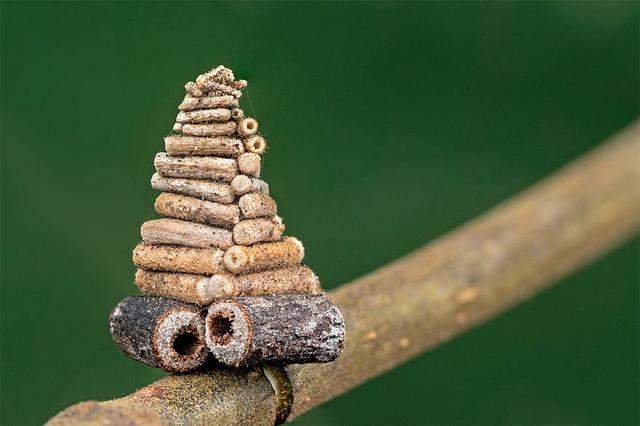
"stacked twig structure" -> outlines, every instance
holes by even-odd
[[[335,305],[321,293],[320,281],[310,268],[303,266],[304,248],[297,238],[283,236],[285,227],[277,212],[277,204],[269,194],[269,185],[261,179],[262,160],[267,144],[259,133],[257,120],[246,116],[238,104],[247,81],[235,79],[232,70],[220,65],[185,85],[186,93],[170,135],[165,138],[165,151],[155,156],[156,171],[151,180],[152,188],[161,191],[154,204],[156,212],[164,218],[147,221],[141,227],[142,242],[133,250],[133,260],[138,269],[134,280],[143,295],[126,299],[115,308],[110,321],[113,338],[121,350],[133,358],[169,371],[187,371],[204,364],[208,350],[221,362],[235,367],[263,361],[299,363],[332,361],[340,354],[344,341],[344,322]]]

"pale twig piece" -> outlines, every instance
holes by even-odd
[[[191,303],[199,305],[209,305],[214,299],[211,294],[211,286],[210,277],[202,275],[183,273],[146,271],[148,270],[138,269],[135,276],[135,283],[142,294],[149,296],[158,296],[176,300],[187,303]]]
[[[234,119],[232,120],[237,121],[243,119],[245,115],[243,110],[239,108],[233,108],[235,109],[231,110],[231,119]]]
[[[272,217],[277,214],[277,204],[269,195],[258,192],[251,192],[240,197],[238,204],[244,218]]]
[[[191,81],[190,81],[185,84],[185,89],[191,96],[196,97],[202,97],[203,95],[203,91],[197,87],[196,83]]]
[[[154,189],[167,192],[179,193],[211,201],[222,203],[232,203],[235,199],[235,193],[231,186],[227,184],[201,179],[193,179],[165,177],[155,173],[152,177],[151,184]]]
[[[250,118],[245,118],[239,121],[237,124],[236,132],[242,137],[250,136],[256,134],[258,130],[258,123],[256,119],[248,117]]]
[[[216,300],[227,298],[233,298],[243,296],[250,296],[280,294],[292,294],[317,293],[321,291],[320,283],[317,277],[309,267],[297,265],[289,268],[270,270],[239,275],[225,274],[216,274],[211,277],[211,293]]]
[[[285,229],[282,219],[277,215],[274,219],[266,219],[262,218],[241,220],[233,229],[233,239],[236,244],[243,245],[250,245],[259,242],[272,241],[276,241],[280,239]]]
[[[254,135],[244,139],[243,142],[245,149],[249,152],[256,154],[261,155],[266,151],[267,145],[265,140],[262,136],[258,135]]]
[[[133,296],[121,301],[112,311],[109,321],[111,335],[118,348],[125,354],[133,359],[170,372],[184,372],[192,370],[204,364],[208,356],[208,352],[205,343],[205,331],[204,322],[196,307],[173,300],[155,297]]]
[[[181,246],[161,245],[153,245],[141,243],[136,246],[133,252],[133,261],[136,266],[145,269],[158,271],[179,272],[195,274],[209,275],[224,272],[223,258],[224,252],[216,248],[201,248]]]
[[[228,108],[236,108],[238,105],[238,99],[229,95],[202,97],[193,97],[190,95],[186,95],[184,99],[178,108],[182,111],[188,111],[200,109],[204,109],[221,107]]]
[[[174,219],[155,219],[143,223],[141,230],[141,236],[144,242],[150,244],[159,244],[180,245],[192,247],[217,247],[225,250],[233,245],[232,232],[226,229]]]
[[[259,192],[269,194],[269,185],[264,181],[260,179],[256,178],[252,178],[248,176],[244,175],[237,175],[231,182],[231,187],[236,195],[242,195],[251,192]]]
[[[243,246],[237,245],[230,248],[224,253],[223,263],[225,268],[233,273],[247,273],[273,269],[284,268],[294,266],[300,264],[304,257],[304,248],[301,242],[297,239],[293,237],[285,237],[282,241],[267,243],[260,243],[249,246]]]
[[[182,129],[182,133],[193,136],[229,136],[233,134],[237,124],[233,121],[228,121],[223,123],[197,124],[183,124]]]
[[[231,116],[231,110],[224,108],[216,108],[212,109],[203,109],[191,111],[185,111],[179,112],[176,118],[176,123],[190,123],[194,124],[201,123],[206,123],[214,121],[219,122],[225,122],[230,120]]]
[[[164,152],[160,152],[155,156],[154,164],[157,172],[163,176],[172,177],[220,180],[226,182],[230,182],[238,173],[238,165],[236,160],[232,159],[213,157],[199,157],[195,156],[177,157],[170,156]]]
[[[180,135],[171,135],[164,138],[166,152],[172,155],[210,155],[228,157],[236,157],[244,152],[244,146],[242,141],[236,138],[226,136],[208,137],[200,137]]]
[[[234,81],[231,85],[232,87],[236,89],[241,90],[247,87],[248,86],[248,82],[246,80],[240,79],[241,80]]]
[[[225,364],[236,367],[252,365],[259,362],[272,362],[290,364],[331,362],[341,354],[344,347],[345,323],[340,312],[333,302],[323,295],[280,295],[276,296],[243,297],[236,300],[228,300],[212,304],[209,308],[205,322],[207,345],[216,359]]]
[[[315,293],[320,292],[320,285],[316,276],[309,268],[302,266],[235,276],[228,274],[218,274],[211,276],[184,273],[148,271],[140,269],[136,272],[135,283],[144,295],[165,297],[188,303],[207,305],[216,300],[246,296],[281,294],[292,294]]]
[[[240,210],[238,206],[234,204],[223,204],[178,194],[163,192],[156,199],[154,205],[155,211],[161,215],[173,218],[212,225],[227,227],[232,227],[240,221]]]
[[[237,159],[238,167],[241,173],[255,177],[259,177],[261,172],[261,158],[259,155],[252,153],[245,153],[240,155]]]
[[[206,89],[205,84],[210,81],[216,82],[227,85],[231,85],[235,78],[234,74],[232,70],[222,65],[219,65],[209,71],[198,76],[196,83],[202,90]]]

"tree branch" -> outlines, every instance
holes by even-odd
[[[445,341],[517,304],[636,233],[640,224],[640,125],[635,123],[597,149],[570,164],[552,176],[444,237],[372,273],[329,293],[341,309],[347,325],[347,339],[344,353],[337,361],[327,364],[292,365],[287,368],[294,390],[293,418]],[[275,417],[274,391],[263,374],[255,370],[216,369],[210,372],[166,377],[126,397],[106,402],[86,402],[70,407],[51,419],[50,424],[101,424],[109,420],[114,424],[273,424]]]

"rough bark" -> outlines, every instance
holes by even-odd
[[[164,138],[166,152],[170,155],[174,156],[187,155],[199,155],[229,157],[236,157],[245,152],[243,140],[226,136],[208,137],[204,137],[177,135],[171,135]]]
[[[235,201],[236,194],[231,185],[202,179],[171,178],[162,176],[157,172],[152,176],[151,183],[152,187],[157,190],[167,192],[177,193],[199,198],[210,201],[229,204]]]
[[[183,302],[201,305],[207,305],[215,299],[211,294],[211,284],[210,277],[188,273],[160,272],[138,269],[135,276],[135,283],[143,295],[163,297],[177,300]]]
[[[246,296],[293,294],[317,293],[321,291],[320,283],[317,277],[309,267],[299,266],[238,275],[226,274],[216,274],[211,277],[211,289],[212,299],[219,299]]]
[[[261,169],[261,158],[259,155],[252,153],[245,153],[240,155],[237,159],[238,167],[241,173],[257,178],[260,177]]]
[[[205,109],[190,111],[185,111],[179,112],[176,118],[176,122],[181,123],[187,123],[194,124],[214,122],[228,122],[231,118],[231,110],[224,108],[214,108],[212,109]]]
[[[285,229],[285,227],[280,217],[277,216],[272,219],[257,218],[259,219],[249,219],[241,220],[233,229],[233,239],[236,244],[241,245],[251,245],[259,242],[276,241],[280,239]]]
[[[294,405],[291,419],[406,361],[424,351],[435,347],[514,306],[548,287],[555,281],[591,261],[638,232],[640,224],[639,162],[640,158],[640,129],[636,123],[602,147],[574,162],[549,178],[449,234],[404,257],[329,293],[344,315],[348,330],[344,353],[334,363],[317,365],[295,365],[287,367],[294,389]],[[96,408],[106,423],[112,410],[125,413],[131,424],[146,424],[139,411],[159,414],[168,424],[239,424],[272,425],[275,418],[274,394],[267,380],[251,372],[214,369],[206,374],[167,377],[123,398],[101,403]],[[51,424],[81,424],[81,419],[67,416],[63,422],[58,419],[76,409],[72,407],[51,420]]]
[[[235,122],[231,121],[223,123],[195,124],[183,124],[182,129],[182,134],[193,136],[230,136],[235,132],[236,126]]]
[[[243,195],[250,192],[258,192],[262,193],[269,194],[269,185],[264,181],[260,179],[247,176],[242,174],[235,177],[231,182],[231,187],[235,194],[239,195]]]
[[[250,246],[234,246],[230,248],[225,252],[223,261],[225,268],[233,273],[247,273],[273,269],[285,268],[297,265],[301,263],[304,257],[304,248],[301,242],[297,239],[293,237],[286,237],[281,241],[270,243],[261,243]]]
[[[225,250],[233,245],[232,232],[226,229],[174,219],[156,219],[145,222],[141,227],[141,236],[144,242],[148,244],[156,244],[179,245],[193,247],[217,247]]]
[[[186,95],[183,101],[178,108],[182,111],[188,111],[200,109],[217,108],[217,107],[234,108],[239,105],[238,99],[230,95],[207,97],[193,97],[189,95]]]
[[[200,223],[225,227],[232,227],[240,221],[240,210],[237,204],[223,204],[187,196],[170,193],[161,193],[156,199],[154,205],[155,210],[158,214],[169,217]]]
[[[153,245],[141,243],[133,250],[133,261],[135,265],[141,268],[150,270],[172,272],[178,272],[207,275],[211,275],[226,271],[223,262],[224,251],[216,248],[201,248],[180,246],[164,245]]]
[[[167,153],[161,152],[155,156],[154,164],[157,172],[161,175],[167,177],[206,179],[220,180],[226,182],[231,182],[234,177],[238,174],[238,165],[235,159],[212,157],[198,157],[194,156],[178,157],[169,156]]]
[[[277,214],[277,205],[274,199],[267,194],[256,192],[254,193],[249,193],[241,196],[238,202],[239,208],[244,218],[273,217]]]
[[[129,357],[140,362],[172,372],[183,372],[192,370],[204,364],[207,358],[207,352],[204,342],[204,324],[198,308],[173,300],[155,297],[131,296],[120,302],[112,311],[109,322],[111,335],[118,348]]]
[[[294,363],[318,363],[334,361],[344,348],[345,327],[343,318],[334,303],[323,295],[297,295],[243,297],[214,303],[209,308],[205,323],[207,345],[217,360],[231,366],[246,366],[261,362]]]

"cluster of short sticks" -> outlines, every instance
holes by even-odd
[[[133,359],[173,372],[187,372],[204,365],[212,355],[218,362],[232,366],[246,366],[261,362],[291,363],[330,362],[340,355],[344,342],[344,321],[336,306],[323,294],[317,277],[310,268],[301,265],[304,254],[303,246],[296,238],[283,236],[284,226],[275,202],[269,195],[269,185],[260,179],[262,156],[267,143],[258,133],[258,121],[246,116],[239,106],[239,99],[247,81],[236,80],[231,69],[219,66],[186,84],[187,94],[181,104],[172,133],[165,138],[165,151],[155,156],[156,171],[151,180],[152,188],[161,191],[155,202],[155,210],[162,218],[145,222],[141,229],[142,242],[134,249],[133,260],[138,269],[134,280],[143,295],[127,297],[115,307],[110,318],[110,331],[118,348]]]

